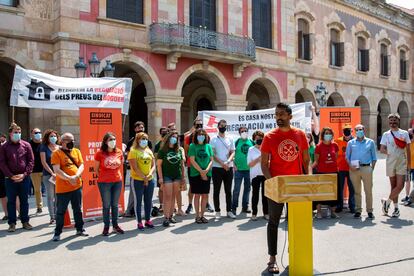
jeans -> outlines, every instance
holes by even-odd
[[[138,223],[142,222],[141,208],[142,202],[142,198],[144,198],[144,206],[145,220],[148,221],[150,220],[151,211],[152,207],[152,200],[154,188],[154,180],[149,181],[147,186],[144,186],[144,181],[137,180],[133,179],[133,185],[132,189],[134,197],[135,207],[136,218]]]
[[[29,222],[29,216],[28,214],[29,210],[28,197],[30,190],[31,181],[29,176],[26,176],[22,182],[14,182],[12,179],[8,178],[5,179],[6,190],[7,200],[8,220],[8,224],[16,224],[16,198],[18,195],[20,202],[20,215],[22,223]]]
[[[276,256],[277,254],[278,232],[279,223],[281,215],[283,210],[284,204],[282,203],[278,203],[270,199],[268,199],[269,217],[269,219],[267,227],[267,236],[268,250],[268,254],[271,256]]]
[[[82,204],[82,188],[77,189],[77,190],[69,192],[56,194],[57,202],[56,222],[55,235],[61,235],[64,224],[64,216],[70,201],[72,208],[74,216],[75,223],[75,227],[77,231],[82,231],[83,229],[84,222],[83,222],[81,206]]]
[[[135,205],[134,201],[133,190],[133,181],[134,181],[131,177],[130,179],[130,190],[128,198],[127,208],[126,209],[125,214],[131,215],[137,210],[134,210],[134,205]]]
[[[223,181],[224,183],[224,187],[226,198],[226,208],[227,212],[230,212],[232,208],[232,204],[231,189],[233,178],[233,168],[231,168],[227,171],[223,168],[221,168],[213,167],[212,171],[213,187],[213,195],[215,211],[220,213],[220,195],[221,185]]]
[[[235,212],[238,206],[240,190],[242,181],[244,182],[244,187],[242,199],[242,208],[245,210],[249,209],[248,208],[249,200],[250,188],[251,190],[250,181],[250,171],[238,171],[238,169],[235,173],[234,186],[233,191],[232,210]]]
[[[353,184],[350,176],[349,171],[339,171],[338,176],[338,201],[337,208],[339,209],[343,209],[343,191],[345,183],[345,179],[347,179],[347,183],[349,192],[349,199],[348,203],[350,211],[355,211],[355,192]]]
[[[122,188],[122,182],[120,181],[118,182],[114,182],[106,183],[98,182],[98,185],[101,196],[103,209],[103,219],[105,227],[109,227],[110,223],[110,211],[112,215],[112,226],[114,227],[118,226],[118,205],[121,192]]]
[[[42,177],[42,181],[46,188],[47,201],[47,205],[50,217],[50,219],[56,220],[56,214],[57,204],[55,188],[55,184],[49,182],[50,175],[45,175]]]
[[[35,173],[31,173],[31,178],[34,190],[34,193],[36,201],[36,206],[41,209],[43,207],[42,196],[41,188],[42,178],[42,172],[37,172]]]
[[[263,214],[266,215],[268,214],[268,201],[264,194],[264,183],[266,179],[263,175],[259,176],[256,176],[256,177],[252,179],[252,189],[253,187],[252,196],[252,213],[253,215],[257,215],[258,211],[257,204],[258,206],[260,187],[261,189]]]

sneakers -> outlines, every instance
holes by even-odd
[[[402,204],[403,203],[408,200],[410,199],[408,198],[410,197],[406,196],[405,197],[401,199]]]
[[[137,225],[138,230],[144,231],[142,230],[144,230],[144,226],[142,222],[139,222]]]
[[[124,230],[122,230],[118,225],[113,227],[113,231],[117,233],[118,234],[124,234]]]
[[[2,219],[2,221],[7,221],[8,220],[8,216],[4,216]]]
[[[215,219],[220,219],[221,217],[221,213],[220,212],[216,212],[215,215]]]
[[[9,225],[8,232],[15,232],[16,230],[16,225],[12,223],[12,224]]]
[[[370,220],[375,219],[375,217],[373,213],[372,212],[368,212],[368,219],[372,219]]]
[[[411,199],[408,199],[408,200],[404,202],[404,206],[410,206],[412,203]]]
[[[392,212],[392,217],[397,218],[401,215],[400,214],[399,208],[395,208],[393,214]]]
[[[214,213],[214,210],[209,203],[207,203],[206,208],[206,210],[210,213]]]
[[[145,222],[145,225],[146,227],[151,229],[155,227],[154,226],[152,222],[152,221],[149,220]]]
[[[55,234],[52,239],[52,241],[53,241],[55,242],[60,241],[60,235]]]
[[[164,228],[165,227],[169,227],[170,226],[170,222],[169,219],[166,218],[163,223]]]
[[[109,236],[109,226],[105,226],[102,233],[103,236]]]
[[[390,202],[386,199],[381,199],[382,206],[382,210],[384,215],[388,215],[389,207],[391,202]]]
[[[172,218],[169,218],[170,223],[174,224],[177,223],[176,219],[174,217],[170,217]]]
[[[86,237],[90,235],[88,234],[87,234],[85,229],[81,229],[83,230],[78,230],[76,231],[76,235],[79,236]]]
[[[23,229],[27,230],[31,230],[34,228],[28,223],[30,222],[27,222],[23,223]]]
[[[245,213],[250,214],[251,212],[252,211],[247,208],[242,208],[242,213]]]
[[[227,217],[234,219],[236,219],[236,217],[234,213],[230,211],[231,212],[227,212]]]
[[[192,204],[189,204],[185,212],[186,214],[190,214],[192,212],[193,208]]]
[[[360,212],[356,212],[353,217],[355,218],[359,218],[357,219],[361,218],[361,213]]]
[[[42,208],[37,208],[36,215],[38,215],[42,213]]]
[[[257,221],[257,216],[256,215],[252,215],[251,220],[253,221]]]
[[[267,213],[265,216],[264,214],[264,219],[268,221],[269,219],[269,215]]]

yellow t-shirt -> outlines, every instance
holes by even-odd
[[[131,147],[131,149],[129,153],[128,154],[128,160],[135,159],[137,162],[138,167],[141,171],[143,174],[148,175],[152,166],[154,156],[152,152],[149,148],[147,148],[143,151]],[[131,177],[136,180],[143,180],[143,178],[139,177],[136,172],[132,169],[132,165],[131,168]],[[152,178],[152,174],[150,178],[151,180]]]
[[[73,160],[76,162],[77,166],[74,164],[62,150],[58,150],[53,152],[51,158],[51,165],[60,165],[60,169],[68,175],[71,176],[75,175],[78,170],[78,166],[84,163],[82,157],[80,150],[74,147],[69,153]],[[74,191],[82,187],[82,183],[81,179],[78,179],[77,184],[73,185],[68,181],[63,179],[57,174],[56,181],[56,194],[63,193]]]
[[[410,144],[411,160],[411,169],[414,169],[414,142],[411,142]]]

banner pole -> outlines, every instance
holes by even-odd
[[[122,133],[124,133],[126,120],[126,114],[123,114],[123,118],[122,129]]]
[[[12,123],[15,123],[15,108],[13,105],[12,110]]]

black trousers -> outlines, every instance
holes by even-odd
[[[256,176],[256,177],[252,179],[252,214],[256,216],[258,212],[258,208],[257,208],[259,200],[259,196],[260,188],[261,188],[263,214],[266,215],[268,214],[268,201],[264,194],[264,183],[266,179],[264,176]]]
[[[232,208],[232,196],[231,196],[233,177],[233,168],[231,168],[227,171],[223,168],[221,168],[213,167],[212,171],[213,187],[213,195],[215,211],[220,213],[220,193],[222,181],[224,183],[224,187],[226,198],[226,212],[230,212]]]
[[[83,228],[84,222],[83,222],[81,206],[82,204],[82,188],[77,189],[77,190],[65,193],[60,193],[56,194],[57,202],[56,222],[55,235],[61,235],[64,224],[64,216],[68,206],[69,202],[71,203],[74,215],[75,225],[76,231],[81,231]]]
[[[267,231],[268,255],[272,256],[276,256],[277,254],[278,234],[278,230],[280,218],[283,210],[284,204],[282,203],[278,203],[270,199],[268,199],[269,221],[268,220]]]

